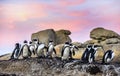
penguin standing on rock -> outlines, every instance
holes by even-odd
[[[88,45],[85,51],[82,56],[81,60],[84,62],[86,62],[89,63],[87,62],[91,63],[95,62],[95,57],[97,49],[98,46],[96,45]]]
[[[70,59],[74,59],[72,57],[73,54],[74,57],[75,53],[75,49],[78,50],[78,47],[74,46],[76,45],[70,44],[70,49],[71,53],[70,51],[71,55],[70,53]]]
[[[82,55],[81,60],[84,62],[88,62],[88,56],[90,51],[92,47],[92,45],[87,45],[87,46],[83,54]]]
[[[96,52],[98,48],[97,47],[99,46],[95,45],[92,45],[92,47],[89,52],[88,57],[88,62],[91,63],[95,62],[95,58]]]
[[[37,50],[39,42],[39,39],[33,39],[32,41],[34,45],[35,51]]]
[[[22,47],[21,52],[22,56],[24,59],[32,57],[31,56],[31,52],[28,45],[26,40],[25,39],[24,44]]]
[[[30,55],[35,55],[35,46],[31,40],[29,43],[29,48],[32,54]]]
[[[54,42],[52,40],[50,41],[49,42],[47,50],[47,57],[50,58],[51,58],[53,53],[57,54],[56,53],[56,51],[54,47]]]
[[[61,60],[69,60],[69,58],[71,55],[70,47],[70,43],[69,42],[65,42],[65,43],[62,49],[61,54]]]
[[[21,45],[18,43],[16,43],[15,46],[15,48],[12,54],[10,59],[18,59],[20,55],[20,53]]]
[[[39,43],[38,47],[36,51],[37,56],[38,58],[42,58],[45,57],[45,51],[44,53],[45,49],[47,49],[46,45],[43,43]]]
[[[107,64],[111,62],[113,59],[115,55],[113,51],[111,50],[107,50],[109,51],[106,51],[103,57],[102,62],[103,64]]]

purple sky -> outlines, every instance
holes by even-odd
[[[0,55],[3,54],[8,53],[13,51],[15,42],[19,42],[22,43],[25,39],[28,40],[30,40],[31,34],[38,31],[51,28],[56,29],[54,30],[65,29],[70,30],[72,33],[71,37],[73,41],[84,42],[89,39],[89,34],[92,29],[98,27],[104,27],[104,28],[112,30],[120,34],[120,0],[0,0],[0,33],[1,37],[0,42]]]

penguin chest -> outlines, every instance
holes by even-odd
[[[93,57],[91,52],[89,55],[89,60],[88,58],[89,63],[92,63],[94,59],[94,55]]]
[[[36,43],[34,46],[36,50],[38,45]]]
[[[28,46],[24,46],[23,49],[23,57],[25,57],[29,56],[29,53]]]
[[[48,49],[48,51],[51,55],[52,54],[54,47],[53,45],[50,45]]]
[[[114,57],[114,53],[109,53],[108,55],[108,52],[105,56],[105,62],[108,63],[112,61]]]
[[[14,58],[17,58],[19,54],[19,50],[18,49],[15,51]]]
[[[32,44],[30,47],[30,51],[32,52],[36,49],[35,48]]]
[[[38,45],[37,54],[39,56],[40,56],[44,54],[44,48],[45,46],[44,45],[40,45],[39,47]]]
[[[69,48],[65,48],[63,55],[63,59],[65,59],[69,58],[70,50]]]
[[[111,62],[111,58],[107,58],[106,60],[106,64],[107,63]]]

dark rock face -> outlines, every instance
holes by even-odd
[[[102,40],[100,41],[105,40],[111,38],[119,38],[120,40],[120,34],[119,36],[116,32],[102,28],[97,28],[93,29],[90,33],[90,37],[93,39],[98,40]]]
[[[46,30],[40,31],[36,33],[33,33],[31,37],[31,39],[35,39],[35,38],[39,39],[40,42],[48,44],[49,40],[53,40],[55,44],[59,44],[64,43],[67,41],[71,42],[72,41],[69,36],[71,33],[69,30],[63,30],[55,31],[52,29],[48,29]]]
[[[91,75],[99,76],[103,76],[101,75],[105,76],[107,75],[111,76],[115,76],[120,75],[120,70],[119,72],[120,64],[115,63],[117,64],[106,65],[102,65],[97,63],[93,64],[87,64],[83,63],[79,60],[73,60],[64,62],[62,61],[58,58],[49,59],[45,58],[41,59],[35,58],[30,58],[32,59],[18,60],[12,60],[4,61],[0,61],[0,75],[9,76],[86,76],[90,75],[93,76]]]
[[[98,73],[102,73],[101,69],[97,66],[96,65],[94,66],[88,66],[88,68],[86,70],[87,72],[93,75],[96,75]]]
[[[18,76],[15,74],[0,74],[0,76]]]

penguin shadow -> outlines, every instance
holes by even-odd
[[[46,59],[48,57],[42,56],[40,56],[35,58],[39,59]]]

